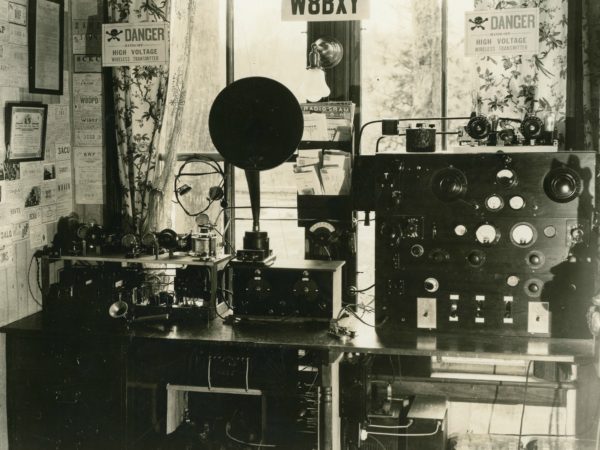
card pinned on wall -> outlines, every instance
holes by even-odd
[[[48,234],[47,225],[44,224],[40,225],[35,225],[30,227],[30,245],[32,249],[35,248],[42,247],[48,244]]]
[[[29,238],[29,232],[30,226],[28,221],[22,221],[13,225],[14,229],[13,234],[13,242],[18,242]]]
[[[60,142],[56,142],[55,145],[55,155],[56,161],[70,161],[71,159],[71,147],[69,143]]]
[[[24,203],[24,207],[27,208],[36,207],[40,205],[42,200],[42,191],[40,185],[30,185],[24,188],[24,197],[25,195]]]
[[[53,204],[42,207],[42,222],[45,223],[52,222],[56,222],[57,218],[56,217],[56,204]]]
[[[14,232],[13,225],[4,225],[0,226],[0,246],[4,245],[8,243],[12,243],[13,239],[13,234]]]
[[[39,208],[30,208],[27,212],[27,219],[29,222],[30,226],[40,225],[42,222],[42,218],[41,209]]]
[[[4,268],[12,266],[15,264],[15,247],[11,242],[10,244],[0,245],[0,268]]]
[[[41,205],[45,206],[56,203],[56,199],[57,195],[56,192],[57,188],[56,185],[56,181],[46,181],[41,187]]]

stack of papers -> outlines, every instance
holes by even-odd
[[[300,151],[294,170],[298,193],[302,195],[348,195],[350,191],[350,155],[345,152],[337,150],[314,150],[304,150]]]
[[[309,103],[301,104],[304,120],[304,133],[302,139],[304,141],[350,141],[352,138],[352,134],[355,106],[352,102],[346,101],[341,102],[329,102]]]

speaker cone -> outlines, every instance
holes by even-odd
[[[552,200],[559,203],[566,203],[575,199],[582,192],[583,186],[580,176],[573,170],[565,167],[561,167],[552,170],[545,176],[543,184],[547,196]]]

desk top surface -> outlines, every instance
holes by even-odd
[[[72,337],[109,338],[129,340],[141,339],[150,340],[167,340],[205,344],[285,347],[340,352],[352,352],[377,354],[467,357],[501,359],[529,359],[541,361],[577,362],[594,358],[593,340],[557,339],[517,337],[503,337],[484,335],[464,335],[399,333],[391,337],[379,336],[375,330],[357,322],[348,322],[349,327],[356,330],[356,337],[348,340],[341,340],[328,334],[327,325],[320,323],[303,324],[289,323],[239,323],[232,325],[224,324],[221,319],[216,319],[207,324],[163,324],[139,323],[128,327],[121,321],[108,321],[96,324],[92,327],[63,322],[55,324],[40,312],[0,328],[0,332],[17,336]]]

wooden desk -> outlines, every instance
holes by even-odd
[[[594,357],[592,340],[573,340],[534,338],[501,338],[486,336],[464,336],[399,334],[393,337],[381,337],[371,328],[359,323],[350,322],[350,326],[356,329],[358,335],[352,340],[344,341],[328,335],[322,324],[301,324],[291,323],[269,324],[245,323],[226,325],[220,320],[214,320],[207,325],[179,324],[175,325],[141,324],[128,328],[120,321],[107,321],[92,328],[70,324],[59,324],[51,322],[40,312],[0,328],[6,335],[7,352],[8,414],[11,449],[23,448],[14,442],[15,414],[22,412],[18,397],[22,357],[21,352],[30,342],[48,342],[53,341],[72,342],[74,346],[80,346],[82,342],[95,342],[93,349],[100,354],[103,346],[110,350],[111,366],[120,368],[115,375],[118,380],[108,385],[122,390],[127,376],[128,347],[135,343],[153,344],[168,343],[215,347],[276,348],[312,350],[321,354],[323,363],[321,367],[323,400],[322,406],[325,418],[321,442],[321,449],[340,449],[338,402],[339,391],[338,373],[340,357],[345,352],[393,355],[436,356],[529,360],[581,364],[588,362]],[[125,426],[117,421],[110,423],[126,436]],[[119,407],[124,416],[127,406],[126,401],[122,400]],[[114,448],[128,448],[125,438]]]

